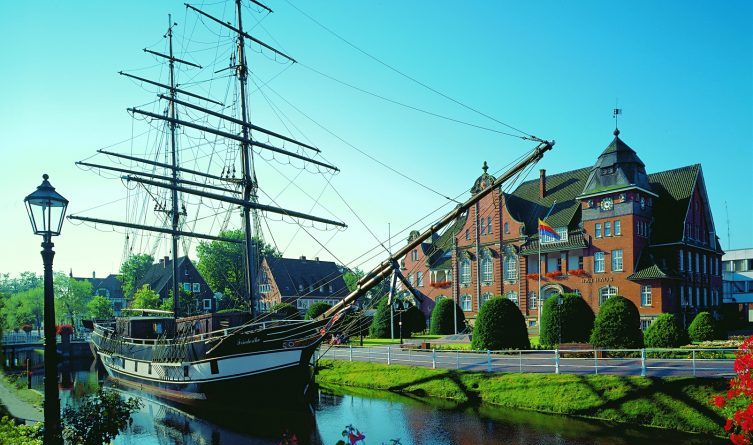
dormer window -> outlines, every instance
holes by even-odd
[[[601,168],[601,174],[604,175],[614,174],[616,170],[614,165],[612,165],[610,166]]]

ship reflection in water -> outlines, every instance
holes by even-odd
[[[207,445],[280,444],[284,434],[295,435],[298,444],[333,445],[342,438],[341,433],[348,424],[365,433],[367,444],[390,443],[390,439],[400,439],[402,445],[497,445],[624,445],[633,444],[700,445],[725,444],[724,440],[665,431],[626,427],[598,422],[489,406],[461,406],[449,401],[428,400],[417,397],[349,388],[325,387],[314,391],[310,404],[291,404],[284,400],[261,404],[252,400],[240,400],[233,406],[226,405],[199,412],[177,407],[154,397],[150,393],[129,387],[122,387],[108,380],[101,380],[105,376],[87,361],[61,366],[60,393],[62,406],[74,405],[84,396],[95,392],[100,385],[120,391],[124,397],[139,397],[145,405],[134,415],[132,425],[112,442],[116,445]],[[42,389],[41,372],[33,378],[33,385]]]

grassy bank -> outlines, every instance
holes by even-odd
[[[523,409],[672,429],[682,431],[724,436],[723,420],[719,412],[708,404],[711,395],[727,390],[726,380],[718,379],[671,378],[661,379],[599,375],[505,374],[491,374],[483,372],[455,371],[368,363],[322,360],[317,380],[323,383],[383,390],[449,399],[472,404],[480,402]]]
[[[2,385],[10,391],[20,400],[36,407],[41,408],[43,404],[43,396],[38,391],[27,389],[27,382],[26,377],[20,374],[6,374],[0,371],[0,385]]]

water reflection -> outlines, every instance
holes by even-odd
[[[512,445],[560,445],[695,444],[723,445],[724,440],[655,430],[651,430],[489,406],[459,406],[452,402],[350,388],[327,387],[317,390],[310,405],[292,406],[283,401],[239,400],[235,404],[202,411],[178,408],[137,389],[120,387],[103,379],[105,375],[89,360],[61,365],[59,385],[62,406],[75,405],[83,396],[95,392],[101,384],[122,392],[124,396],[139,397],[145,404],[133,417],[133,424],[113,442],[118,445],[158,445],[167,444],[200,445],[278,444],[284,432],[296,435],[299,444],[332,445],[341,438],[341,430],[350,423],[363,431],[369,444],[389,443],[390,439],[400,439],[403,445],[497,444]],[[33,377],[33,386],[42,391],[42,370]]]

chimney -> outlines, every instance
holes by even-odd
[[[69,272],[69,277],[72,278],[73,278],[72,269],[72,267]]]
[[[315,262],[319,262],[319,257],[315,257],[314,261],[315,259]]]
[[[96,278],[96,271],[93,271],[92,273],[92,277],[93,279]]]
[[[167,264],[170,260],[170,257],[168,256],[164,256],[162,263],[165,268],[167,268]]]
[[[306,261],[306,257],[302,255],[301,257],[300,255],[300,260],[302,261]]]
[[[540,169],[540,177],[539,184],[540,198],[544,198],[546,195],[546,170],[544,169]]]
[[[164,268],[164,262],[165,262],[164,258],[160,258],[159,261],[159,265],[162,265]]]

